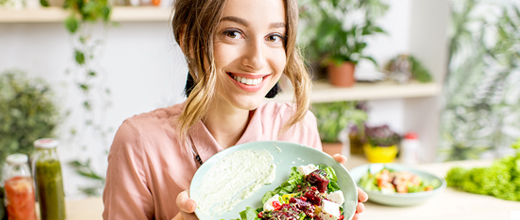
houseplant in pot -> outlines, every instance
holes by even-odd
[[[389,128],[388,125],[383,125],[381,126],[373,126],[375,127],[366,126],[365,132],[366,136],[366,141],[363,147],[363,149],[368,160],[372,163],[391,163],[396,157],[398,150],[397,144],[401,142],[401,136]]]
[[[303,41],[304,50],[308,59],[318,62],[327,67],[327,72],[329,80],[332,85],[343,87],[353,86],[355,81],[354,76],[355,67],[359,61],[363,59],[370,60],[377,66],[377,62],[370,56],[366,54],[367,41],[368,37],[385,32],[382,28],[376,25],[375,21],[387,11],[388,5],[384,4],[379,0],[373,0],[369,1],[363,0],[358,1],[346,0],[308,0],[301,3],[302,11],[301,16],[304,29],[302,35],[309,36]]]
[[[362,124],[367,120],[367,115],[365,111],[356,108],[356,102],[352,101],[342,101],[344,102],[322,103],[313,104],[312,108],[311,108],[317,119],[318,128],[324,151],[331,155],[342,152],[343,143],[342,142],[341,134],[348,126]]]

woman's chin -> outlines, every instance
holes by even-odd
[[[233,105],[240,109],[249,110],[254,110],[258,108],[264,100],[264,97],[256,97],[246,96],[237,99],[236,98]]]

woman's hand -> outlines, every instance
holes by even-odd
[[[194,213],[195,210],[197,205],[195,201],[193,199],[189,198],[188,190],[185,190],[178,194],[176,201],[176,204],[180,210],[179,214],[174,218],[171,220],[183,220],[181,219],[188,220],[198,220],[198,219]]]
[[[363,202],[365,202],[368,200],[368,196],[363,190],[358,187],[357,189],[358,191],[358,203],[356,208],[356,212],[352,220],[358,220],[360,217],[360,215],[363,211],[364,213],[364,206]],[[347,160],[348,159],[344,156],[339,154],[335,154],[333,157],[337,162],[343,165]]]

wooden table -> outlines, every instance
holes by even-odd
[[[488,196],[479,195],[458,191],[448,187],[439,194],[425,202],[416,206],[406,207],[391,207],[369,202],[365,203],[365,211],[362,215],[361,220],[467,220],[520,220],[520,202],[507,201]],[[101,198],[96,197],[82,200],[70,201],[67,202],[67,220],[91,220],[102,219],[101,215],[103,210],[103,206]],[[438,163],[416,165],[417,168],[432,173],[444,178],[446,173],[452,166],[473,167],[489,166],[492,161],[462,161],[458,162]],[[346,165],[349,169],[367,162],[364,158],[355,156],[350,158]]]

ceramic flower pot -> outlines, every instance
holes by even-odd
[[[398,147],[396,145],[388,146],[373,146],[368,143],[364,143],[363,149],[368,160],[372,163],[391,163],[396,157],[398,151]]]
[[[324,142],[322,143],[323,151],[326,153],[332,156],[335,154],[340,154],[342,153],[342,149],[343,145],[341,142],[331,143],[326,143]]]
[[[355,81],[354,75],[355,69],[355,65],[351,62],[347,61],[338,66],[338,65],[332,63],[328,65],[327,70],[329,81],[332,85],[340,87],[351,87],[354,85]]]

